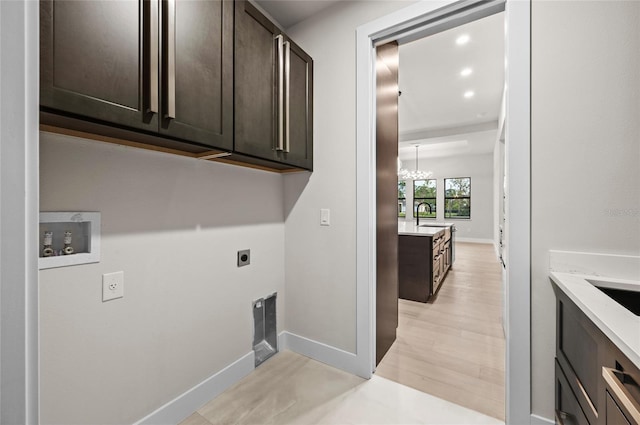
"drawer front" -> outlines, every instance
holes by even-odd
[[[559,425],[589,425],[589,422],[581,408],[579,403],[568,382],[566,377],[557,361],[556,362],[555,372],[556,410],[556,423]]]
[[[597,406],[598,387],[600,376],[600,368],[598,358],[598,343],[591,334],[583,327],[578,318],[574,306],[566,304],[562,301],[558,301],[558,340],[557,355],[567,375],[575,378],[575,383],[580,390],[583,400],[583,408],[587,404],[594,410],[593,415],[597,416],[596,406]]]
[[[606,424],[609,425],[632,425],[627,419],[620,408],[609,393],[607,390],[606,399]]]

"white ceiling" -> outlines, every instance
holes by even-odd
[[[504,83],[504,14],[500,13],[400,46],[399,51],[399,89],[402,94],[399,101],[400,158],[411,158],[415,156],[415,144],[429,145],[419,149],[420,157],[438,157],[454,155],[466,155],[492,152],[497,135],[497,122],[501,106]],[[464,34],[469,35],[469,43],[462,45],[456,43],[457,38]],[[464,68],[471,68],[472,73],[466,77],[459,74]],[[468,99],[463,96],[466,91],[474,91],[474,96]]]
[[[275,19],[286,29],[308,18],[326,8],[340,1],[341,0],[254,0],[260,6]]]

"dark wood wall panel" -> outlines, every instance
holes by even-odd
[[[380,362],[395,340],[398,323],[398,249],[397,200],[398,108],[398,46],[396,41],[377,47],[376,106],[376,175],[377,217],[376,226],[377,262],[376,340],[376,365]]]

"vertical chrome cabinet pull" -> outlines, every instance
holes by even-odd
[[[285,106],[284,121],[285,125],[284,146],[284,152],[289,152],[290,148],[290,53],[291,49],[289,40],[284,42],[285,51],[285,55],[284,59],[285,65],[284,71],[285,77],[285,94],[284,98]]]
[[[284,81],[284,39],[282,35],[275,36],[277,52],[277,71],[278,101],[277,105],[278,109],[277,114],[277,139],[276,150],[281,152],[284,148]]]
[[[635,400],[633,397],[625,387],[623,383],[617,375],[620,374],[624,380],[625,373],[610,368],[602,367],[602,375],[607,385],[615,395],[626,410],[636,423],[640,423],[640,400]]]
[[[175,31],[176,27],[175,16],[175,0],[165,0],[167,8],[167,44],[166,49],[167,59],[167,110],[165,116],[170,119],[175,119],[176,108],[175,99],[176,92],[175,87]]]
[[[149,100],[147,112],[154,113],[158,113],[159,93],[159,19],[159,11],[158,0],[150,0],[149,7],[149,64]]]

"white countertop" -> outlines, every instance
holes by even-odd
[[[424,236],[434,236],[440,233],[444,233],[444,227],[420,227],[416,226],[415,222],[406,222],[398,222],[398,234],[401,235]]]
[[[614,288],[635,290],[640,291],[640,281],[567,272],[551,271],[550,277],[557,285],[612,342],[640,369],[640,317],[635,315],[612,299],[588,281],[597,281],[599,286],[606,286]]]

